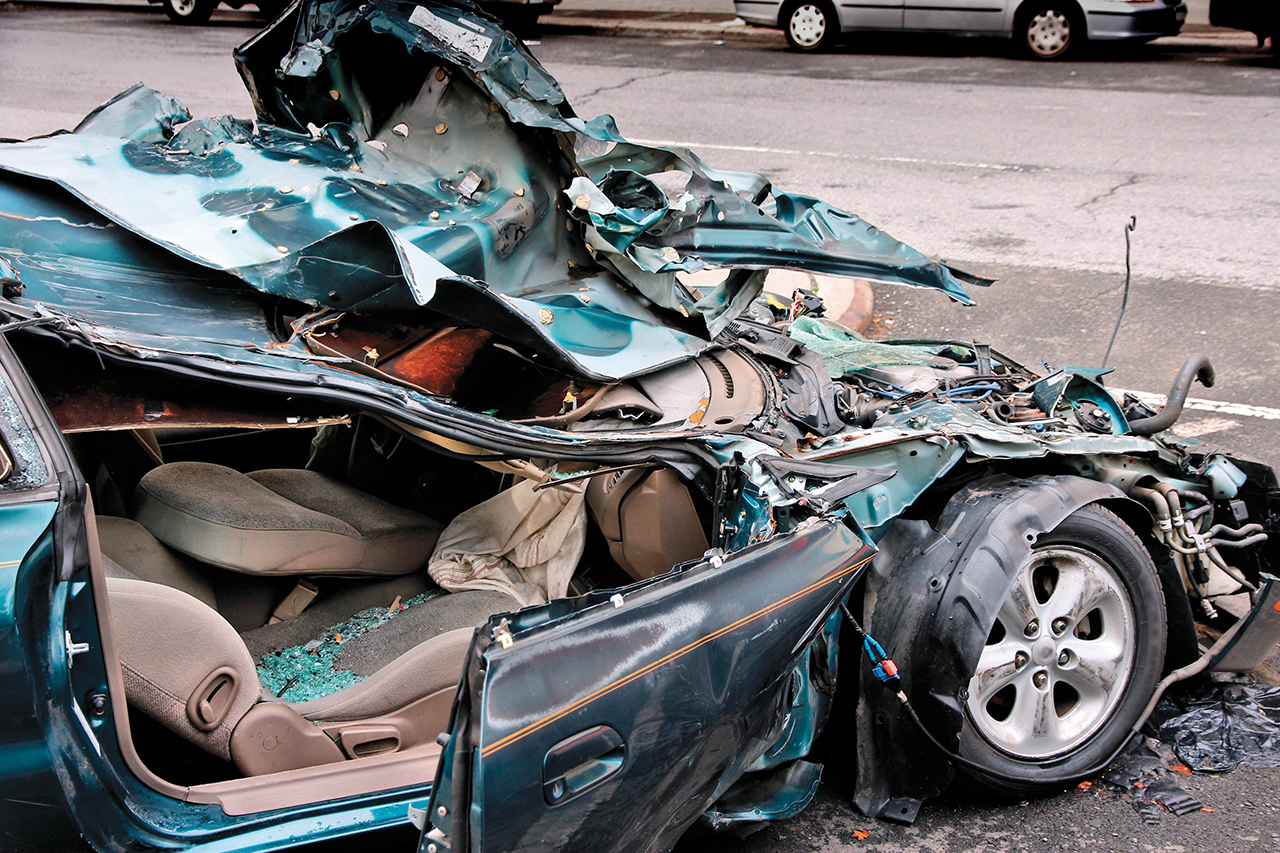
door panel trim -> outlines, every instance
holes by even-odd
[[[867,556],[762,609],[743,617],[692,642],[683,647],[620,678],[569,705],[530,724],[481,749],[481,758],[488,758],[525,737],[660,668],[677,660],[722,636],[766,616],[808,594],[836,582],[859,570],[872,560],[872,556]]]

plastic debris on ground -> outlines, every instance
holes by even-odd
[[[1176,758],[1168,746],[1152,738],[1142,738],[1104,772],[1102,780],[1109,788],[1120,793],[1121,797],[1128,800],[1145,823],[1152,825],[1160,823],[1163,813],[1167,811],[1179,816],[1203,809],[1203,804],[1183,789],[1177,781]]]
[[[1195,772],[1216,773],[1228,771],[1242,764],[1258,767],[1280,767],[1280,687],[1238,683],[1206,683],[1188,687],[1163,698],[1153,714],[1151,725],[1160,739],[1170,745],[1182,763]]]
[[[799,316],[790,325],[787,335],[823,357],[833,378],[839,378],[850,371],[886,365],[932,365],[937,359],[935,352],[939,347],[906,344],[897,345],[867,340],[855,334],[835,327],[813,317]]]
[[[1180,816],[1196,811],[1213,812],[1180,786],[1179,779],[1194,773],[1219,773],[1232,770],[1242,764],[1260,767],[1280,767],[1280,687],[1243,683],[1202,681],[1177,685],[1160,701],[1144,729],[1151,736],[1140,738],[1101,775],[1102,783],[1128,801],[1147,824],[1158,824],[1166,811]],[[1083,782],[1079,789],[1088,790],[1091,784]]]
[[[261,683],[276,696],[292,702],[302,702],[325,697],[358,684],[365,678],[337,667],[336,660],[346,642],[381,626],[412,607],[444,594],[442,589],[427,591],[404,602],[397,607],[377,606],[363,610],[341,623],[329,627],[322,635],[303,644],[271,652],[263,656],[258,672]]]

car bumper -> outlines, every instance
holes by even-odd
[[[1177,34],[1186,20],[1187,8],[1185,2],[1176,5],[1142,10],[1100,11],[1086,10],[1088,35],[1091,40],[1146,40]]]
[[[734,4],[736,15],[748,23],[753,24],[772,27],[777,27],[781,4],[780,0],[735,0]]]

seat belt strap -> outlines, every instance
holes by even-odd
[[[304,579],[300,579],[295,586],[285,597],[275,609],[272,614],[268,624],[274,624],[294,618],[303,612],[315,598],[318,593],[318,588],[310,582]]]

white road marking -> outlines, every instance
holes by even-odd
[[[1178,434],[1185,437],[1196,438],[1231,429],[1240,425],[1240,421],[1228,418],[1209,416],[1179,421],[1175,429]]]
[[[1258,418],[1268,420],[1280,420],[1280,409],[1256,406],[1246,404],[1211,400],[1189,397],[1184,404],[1184,410],[1211,412],[1224,415]],[[1112,389],[1116,395],[1121,397],[1126,393],[1132,394],[1144,403],[1163,405],[1167,399],[1165,395],[1121,389]]]
[[[642,145],[672,148],[687,148],[693,150],[711,150],[790,155],[862,160],[878,162],[916,164],[1001,171],[1030,172],[1051,171],[1053,167],[1011,164],[934,160],[922,158],[865,155],[854,154],[847,152],[832,152],[816,150],[807,151],[756,146],[727,145],[701,142],[640,139],[631,139],[628,141]]]

